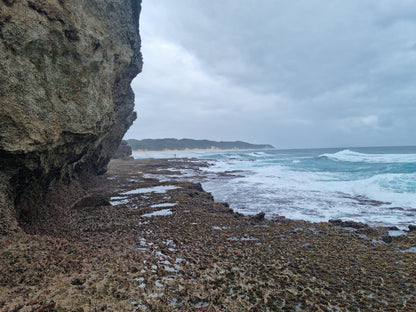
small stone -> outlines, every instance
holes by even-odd
[[[8,6],[10,6],[14,4],[15,0],[3,0],[4,3]]]
[[[366,224],[361,222],[349,221],[343,221],[340,219],[332,219],[328,221],[328,222],[336,226],[352,228],[357,229],[367,228],[369,226]]]
[[[382,241],[384,241],[386,243],[391,243],[393,239],[392,238],[391,236],[387,235],[382,237]]]
[[[330,219],[328,222],[336,226],[341,226],[342,224],[342,220],[340,219]]]
[[[408,226],[410,232],[416,231],[416,225],[408,225]]]
[[[347,221],[343,222],[342,228],[343,227],[348,227],[356,229],[359,229],[368,227],[368,225],[364,223],[360,222],[350,221]]]
[[[85,282],[81,280],[82,279],[77,278],[71,281],[71,285],[76,285],[78,286],[83,284]]]
[[[254,216],[253,217],[254,220],[260,222],[264,220],[265,218],[265,213],[263,212],[261,212],[259,213]]]

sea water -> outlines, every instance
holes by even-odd
[[[416,147],[369,147],[362,148],[283,150],[197,152],[193,153],[177,154],[177,157],[196,157],[202,159],[214,159],[213,166],[207,169],[211,173],[235,171],[236,177],[226,177],[215,175],[203,182],[204,189],[214,195],[215,200],[229,203],[234,210],[244,214],[255,214],[262,211],[268,216],[278,215],[293,219],[301,219],[316,222],[332,219],[352,220],[366,223],[370,225],[395,226],[404,229],[410,224],[416,224]],[[152,157],[173,157],[168,154],[159,154]]]

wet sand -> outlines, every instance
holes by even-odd
[[[209,166],[208,162],[177,159],[143,159],[127,161],[111,161],[108,173],[77,201],[72,201],[58,219],[52,212],[51,218],[26,227],[26,231],[0,237],[0,311],[409,311],[416,310],[416,230],[401,236],[389,236],[388,228],[372,228],[360,223],[339,221],[315,223],[277,218],[273,220],[264,219],[262,215],[246,216],[233,212],[226,203],[216,203],[210,194],[204,191],[199,184],[166,179],[170,175],[177,175],[180,170],[192,168],[197,172],[199,166]],[[156,178],[162,174],[165,178],[162,183]]]

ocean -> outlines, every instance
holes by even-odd
[[[200,181],[205,190],[212,193],[216,201],[228,202],[234,210],[244,214],[254,214],[264,211],[269,218],[277,215],[292,219],[300,219],[314,222],[327,221],[331,219],[351,220],[366,223],[372,226],[395,226],[403,230],[410,224],[416,224],[416,147],[363,147],[358,148],[305,149],[287,150],[185,152],[176,153],[176,157],[195,158],[212,161],[210,168],[202,168],[208,177]],[[135,154],[135,158],[153,157],[157,158],[174,157],[174,153],[156,153],[154,154]]]

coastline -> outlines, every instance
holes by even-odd
[[[276,150],[274,149],[269,148],[259,149],[222,149],[214,148],[212,149],[194,149],[174,150],[163,150],[159,151],[145,150],[134,150],[133,149],[132,154],[161,154],[176,153],[181,154],[179,153],[194,152],[214,152],[219,151],[223,152],[240,151],[259,151]]]
[[[109,171],[82,200],[75,201],[60,223],[49,222],[47,226],[38,226],[34,236],[20,231],[13,236],[0,236],[0,262],[2,274],[0,278],[0,311],[22,310],[69,311],[258,311],[300,310],[304,311],[333,310],[345,311],[392,310],[416,310],[416,300],[412,294],[416,289],[416,252],[416,231],[408,231],[406,236],[389,236],[388,228],[377,228],[354,222],[337,221],[313,223],[276,217],[272,220],[264,219],[264,215],[246,216],[233,212],[226,203],[219,203],[197,183],[168,180],[161,182],[155,175],[174,176],[182,169],[204,165],[204,161],[195,162],[185,159],[143,159],[130,161],[114,160],[110,162]]]

